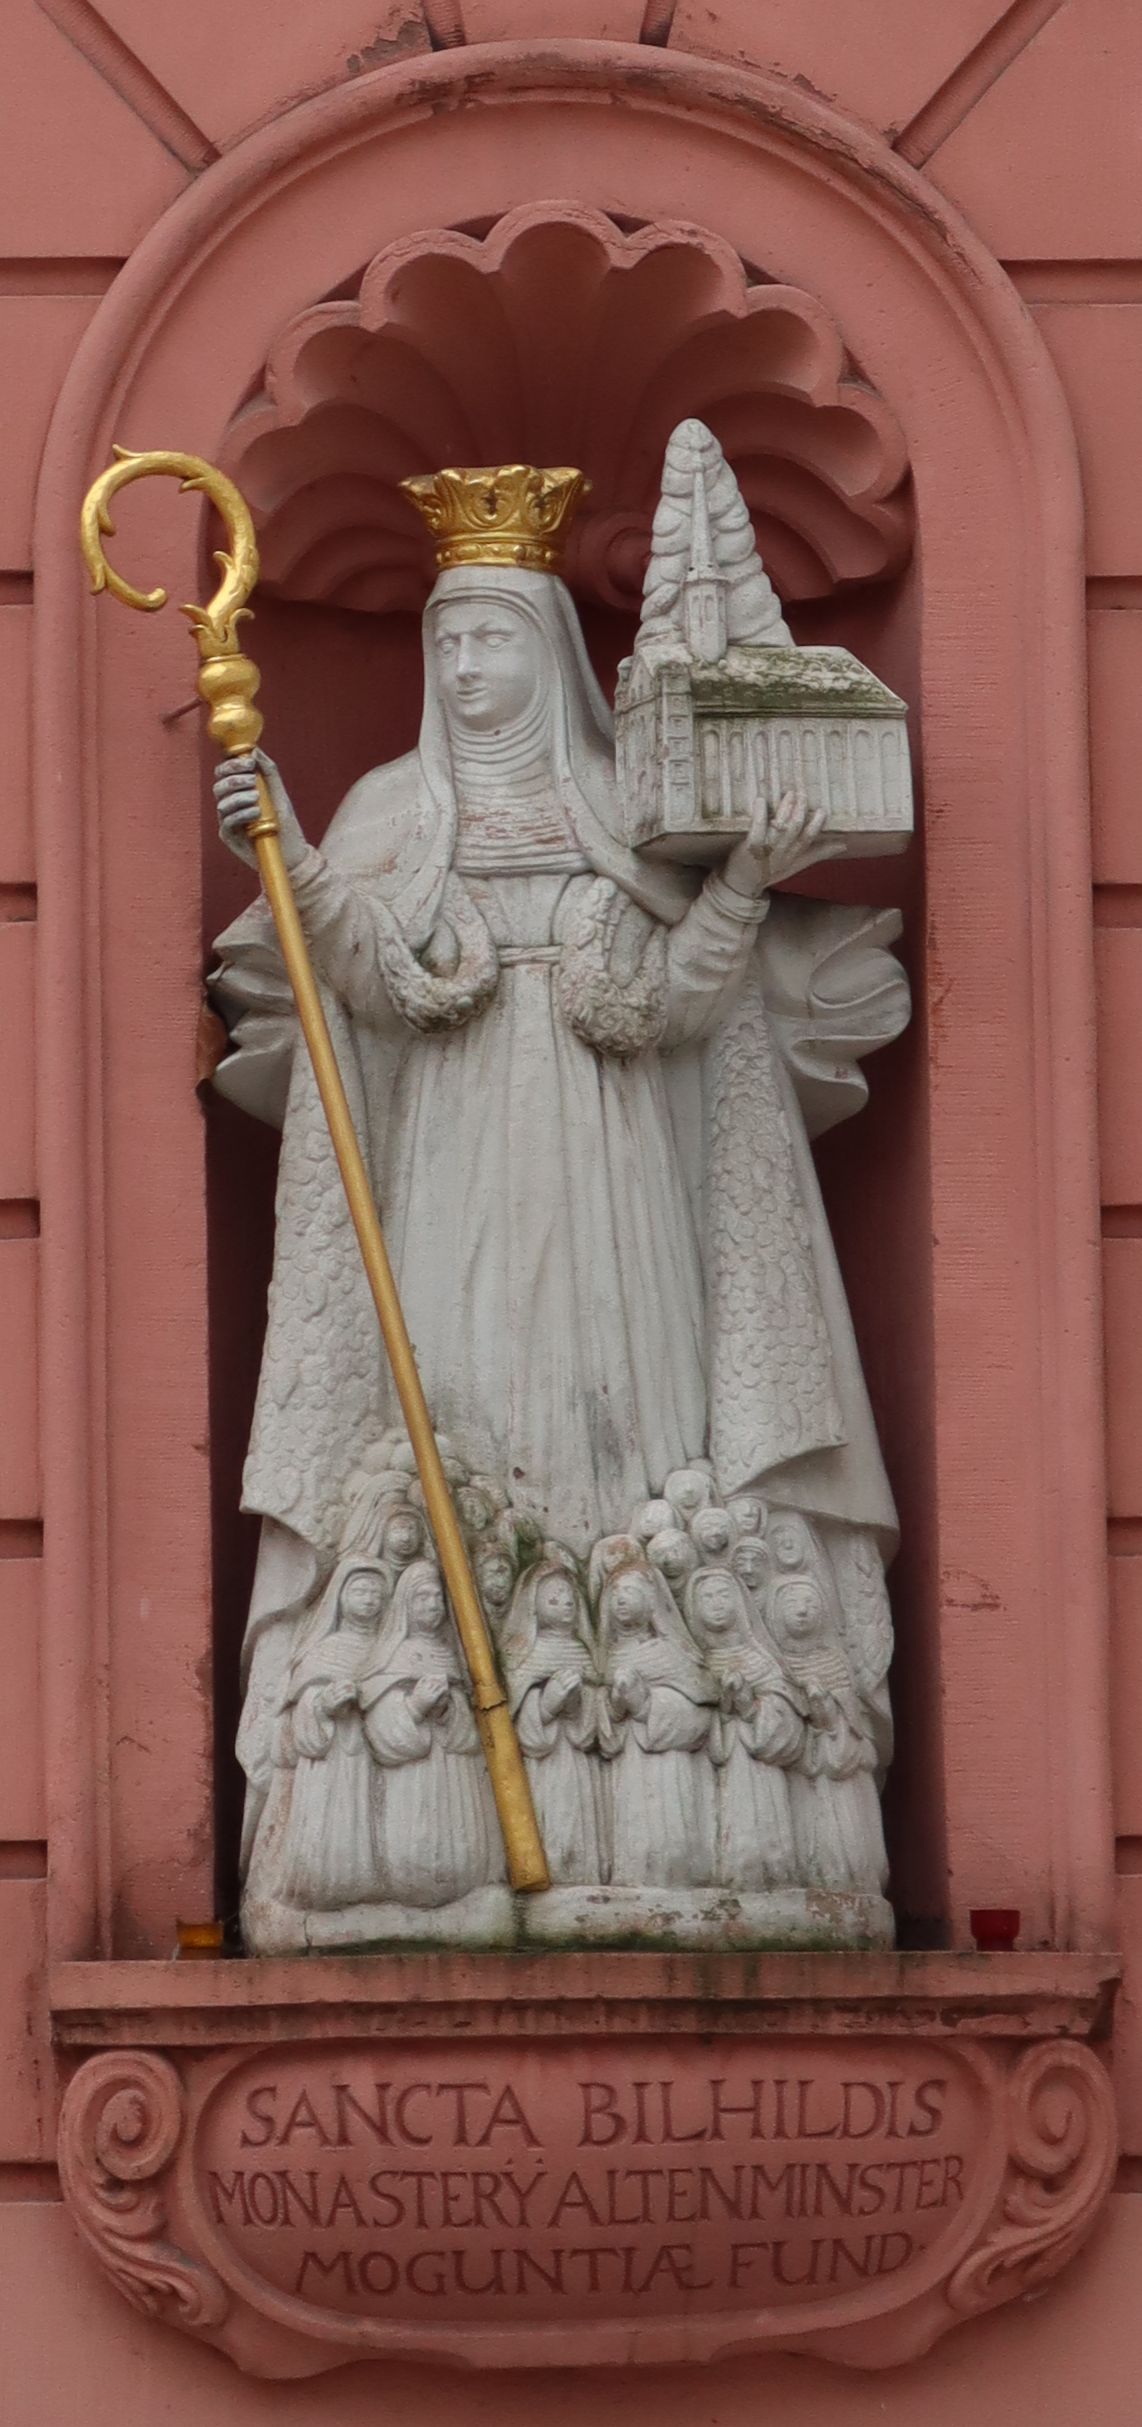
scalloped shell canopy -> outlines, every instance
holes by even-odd
[[[366,268],[355,296],[307,308],[284,327],[269,352],[262,390],[231,423],[221,459],[250,502],[258,526],[263,585],[282,595],[374,611],[419,609],[432,579],[432,554],[399,483],[433,465],[580,464],[592,487],[571,537],[565,577],[580,597],[633,611],[641,593],[666,442],[679,422],[697,416],[715,433],[741,485],[765,564],[783,600],[821,598],[841,585],[884,580],[907,561],[914,527],[906,451],[897,419],[848,360],[840,330],[815,297],[756,275],[722,239],[682,222],[625,231],[597,210],[555,202],[511,211],[482,236],[437,228],[390,245]]]

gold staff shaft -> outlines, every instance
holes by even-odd
[[[276,812],[261,774],[257,780],[260,815],[248,832],[273,918],[423,1490],[427,1512],[472,1683],[474,1708],[495,1798],[513,1889],[530,1893],[547,1888],[549,1877],[527,1776],[434,1432],[282,848]],[[209,731],[228,756],[254,749],[264,722],[254,703],[259,671],[239,649],[235,629],[257,580],[258,561],[251,517],[242,495],[218,469],[193,456],[163,451],[134,454],[115,448],[116,462],[91,487],[82,510],[81,541],[95,591],[107,588],[126,603],[152,612],[165,604],[165,592],[139,593],[109,565],[101,542],[114,528],[107,506],[117,489],[151,473],[164,473],[211,497],[226,526],[230,548],[218,554],[223,580],[208,608],[186,607],[201,656],[198,690],[210,709]]]

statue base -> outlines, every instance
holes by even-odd
[[[807,1890],[796,1885],[751,1893],[720,1890],[613,1886],[555,1888],[542,1895],[516,1899],[520,1944],[540,1946],[569,1945],[665,1947],[696,1951],[765,1948],[846,1950],[893,1947],[896,1936],[891,1905],[880,1895]]]
[[[618,1886],[556,1887],[540,1895],[515,1896],[505,1887],[488,1887],[434,1909],[417,1909],[386,1903],[352,1906],[337,1912],[307,1912],[275,1902],[248,1899],[243,1911],[243,1933],[248,1953],[260,1955],[448,1947],[496,1950],[582,1946],[663,1948],[695,1952],[761,1949],[859,1950],[892,1948],[895,1922],[888,1902],[877,1894],[816,1890],[793,1886],[746,1894],[707,1888],[641,1888]]]

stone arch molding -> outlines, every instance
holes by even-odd
[[[422,531],[397,488],[402,478],[429,465],[515,460],[577,464],[589,474],[591,493],[574,531],[566,577],[578,595],[632,611],[641,592],[661,461],[671,427],[695,411],[713,428],[738,473],[768,569],[785,600],[802,600],[896,573],[910,552],[912,516],[903,433],[890,407],[854,370],[835,319],[809,292],[756,275],[729,244],[707,229],[669,221],[624,230],[610,215],[570,201],[524,205],[503,215],[484,236],[438,227],[390,243],[368,264],[353,295],[297,313],[271,342],[261,393],[240,411],[227,434],[222,459],[251,502],[259,525],[263,583],[279,594],[379,612],[420,608],[430,575]]]
[[[115,440],[218,455],[282,330],[302,324],[316,296],[352,296],[361,265],[430,226],[492,228],[557,191],[581,211],[661,228],[683,192],[715,288],[764,245],[769,298],[737,315],[773,334],[779,289],[815,299],[786,313],[784,341],[807,352],[840,327],[865,386],[807,402],[802,422],[873,433],[885,486],[820,482],[855,546],[881,546],[897,489],[877,397],[906,436],[920,543],[918,708],[924,731],[929,962],[919,990],[930,1041],[906,1350],[933,1378],[924,1416],[939,1519],[907,1619],[939,1665],[950,1930],[965,1947],[969,1905],[1019,1905],[1028,1944],[1082,1951],[1111,1939],[1093,1045],[1083,675],[1081,502],[1072,435],[1053,373],[1013,289],[930,187],[866,132],[764,76],[610,44],[467,49],[363,77],[268,126],[206,172],[143,243],[90,325],[61,395],[43,462],[37,517],[35,752],[41,902],[39,1052],[47,1716],[53,1981],[89,2014],[130,2005],[129,2028],[154,2048],[196,2036],[202,2016],[169,2027],[147,1969],[99,1959],[166,1956],[174,1914],[211,1911],[210,1557],[204,1159],[191,1056],[201,968],[201,759],[185,705],[192,675],[180,619],[133,617],[89,602],[75,538],[76,508]],[[182,599],[198,594],[202,532],[188,503],[157,482],[123,509],[120,547]],[[1022,2242],[980,2277],[956,2277],[960,2315],[1017,2280]],[[97,2178],[99,2231],[114,2200],[128,2112],[120,2111]],[[1050,2030],[1081,2030],[1060,1988]],[[294,2019],[314,1989],[279,1989]],[[734,2349],[766,2337],[742,2317]]]

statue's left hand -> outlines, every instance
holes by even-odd
[[[260,811],[256,776],[262,774],[277,815],[282,853],[288,869],[296,866],[307,851],[307,843],[275,763],[259,749],[222,760],[215,773],[213,786],[222,840],[247,866],[258,867],[254,847],[246,838],[246,829],[257,821]]]
[[[755,813],[749,834],[736,844],[724,864],[723,877],[732,890],[754,899],[777,883],[817,863],[840,855],[844,847],[840,840],[823,838],[827,813],[824,808],[811,809],[804,791],[798,788],[784,792],[774,809],[763,803]]]

